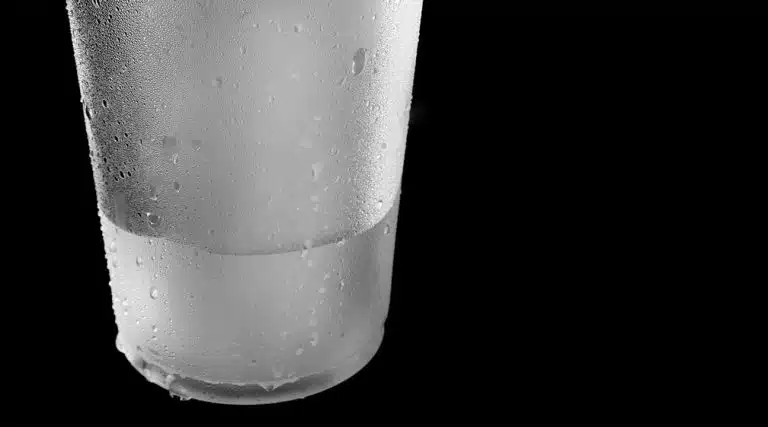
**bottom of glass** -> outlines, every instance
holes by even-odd
[[[135,369],[149,381],[162,387],[169,391],[171,396],[175,396],[183,400],[193,399],[215,403],[237,405],[253,405],[275,403],[304,398],[332,387],[348,379],[364,367],[373,357],[380,346],[384,334],[377,334],[376,342],[367,345],[364,352],[360,352],[346,360],[343,364],[315,374],[261,383],[244,385],[225,383],[213,383],[173,373],[147,360],[138,352],[128,352],[120,342],[119,333],[117,339],[117,348],[125,354]]]

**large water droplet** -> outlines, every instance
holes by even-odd
[[[159,226],[161,221],[159,216],[158,215],[151,212],[147,212],[146,215],[150,226],[155,227]]]
[[[136,263],[137,267],[141,268],[143,265],[143,260],[141,256],[137,256],[136,261]]]
[[[149,187],[150,196],[150,200],[155,201],[159,200],[158,199],[158,195],[157,188],[154,184],[150,184]]]
[[[177,140],[175,137],[171,136],[164,136],[162,141],[163,149],[167,151],[168,152],[170,152],[176,149],[177,145]]]
[[[367,53],[367,49],[363,48],[359,48],[354,55],[353,58],[352,72],[355,76],[360,74],[363,70],[365,65]]]
[[[390,233],[390,228],[389,224],[386,224],[384,228],[384,234],[386,235]]]
[[[312,164],[311,173],[313,180],[313,181],[317,181],[319,178],[319,176],[323,169],[323,165],[320,161],[316,163]]]
[[[152,286],[150,289],[150,298],[154,300],[158,298],[159,293],[158,289],[156,287]]]

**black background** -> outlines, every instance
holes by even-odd
[[[758,421],[758,401],[765,403],[765,359],[758,349],[765,338],[765,300],[757,291],[765,285],[763,241],[753,220],[765,191],[747,189],[758,182],[757,148],[765,143],[765,19],[727,17],[726,11],[676,10],[642,8],[615,10],[558,7],[544,2],[535,8],[499,3],[425,0],[403,182],[390,310],[383,345],[368,366],[346,382],[305,400],[258,407],[235,407],[174,399],[137,373],[114,347],[116,334],[75,67],[64,1],[21,5],[9,19],[18,29],[12,43],[22,51],[7,67],[12,70],[6,165],[6,313],[5,370],[7,419],[19,422],[261,423],[266,422],[733,422]]]

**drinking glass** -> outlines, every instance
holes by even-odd
[[[66,0],[69,17],[117,327],[117,347],[140,373],[175,396],[229,404],[259,404],[302,398],[342,382],[365,366],[379,348],[388,311],[397,214],[422,0],[278,0],[222,1]]]

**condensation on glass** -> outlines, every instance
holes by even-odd
[[[337,384],[361,369],[379,348],[388,308],[400,185],[422,0],[339,0],[185,1],[67,0],[68,9],[118,332],[117,347],[146,378],[180,397],[234,404],[266,403],[303,397]]]

